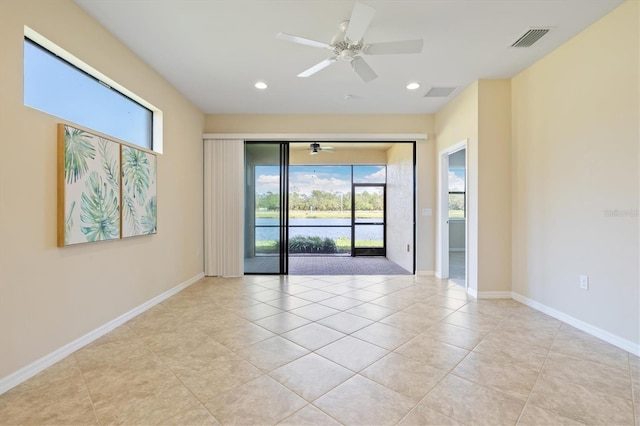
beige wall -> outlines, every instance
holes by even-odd
[[[478,111],[479,82],[475,81],[435,115],[437,166],[440,171],[440,157],[442,152],[463,141],[467,141],[467,162],[466,166],[467,184],[466,192],[467,206],[467,266],[466,275],[468,286],[473,290],[478,290],[478,267],[477,260],[478,238]],[[436,216],[436,235],[440,239],[440,228],[437,224],[445,221],[449,218],[440,213],[440,202],[438,208],[433,210]],[[440,264],[440,251],[436,249],[436,264]],[[448,252],[443,254],[448,256]]]
[[[388,258],[408,271],[413,272],[413,259],[414,255],[413,238],[414,203],[413,176],[413,145],[408,143],[399,143],[392,146],[387,152],[386,220],[387,244],[386,250]]]
[[[202,137],[204,115],[71,1],[22,0],[18,1],[0,1],[0,354],[0,377],[4,377],[48,354],[202,272],[202,184]],[[164,111],[164,154],[158,157],[158,235],[63,248],[56,248],[56,123],[62,120],[24,106],[22,97],[23,25],[28,26]]]
[[[315,115],[295,114],[288,115],[266,114],[208,114],[205,120],[205,132],[210,133],[315,133],[359,133],[363,134],[380,133],[433,133],[433,117],[425,114],[403,115],[351,115],[343,114],[339,115],[319,114]]]
[[[382,150],[342,150],[339,145],[327,143],[326,145],[333,145],[337,150],[333,153],[320,152],[318,155],[310,155],[308,150],[294,150],[290,151],[290,165],[328,165],[335,164],[350,165],[354,164],[373,165],[382,165],[386,164],[386,151]]]
[[[477,195],[478,211],[478,292],[511,292],[511,286],[511,189],[511,80],[479,80],[478,109]]]
[[[514,78],[512,82],[513,126],[513,291],[635,344],[640,343],[639,242],[639,105],[639,2],[628,1],[558,49]],[[578,278],[581,274],[590,276],[590,289],[580,290]]]

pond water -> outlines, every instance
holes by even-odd
[[[289,237],[302,236],[318,236],[325,238],[337,239],[341,237],[351,239],[351,219],[334,219],[318,218],[316,219],[289,219]],[[274,241],[279,239],[279,219],[269,218],[258,218],[256,221],[256,241]],[[356,240],[383,240],[383,226],[379,225],[361,225],[356,227]],[[382,223],[382,219],[366,219],[367,222],[375,222]],[[334,227],[323,227],[325,226],[336,226]]]

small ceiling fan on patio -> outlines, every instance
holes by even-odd
[[[315,155],[321,152],[322,151],[323,152],[334,153],[335,152],[334,148],[329,146],[321,147],[319,143],[315,142],[314,142],[309,145],[310,155]]]
[[[322,42],[284,33],[277,33],[276,38],[287,41],[308,46],[327,49],[333,52],[332,56],[300,73],[297,77],[308,77],[331,65],[339,60],[349,62],[352,68],[364,82],[369,82],[377,78],[377,74],[360,55],[418,54],[422,52],[423,44],[423,39],[384,42],[369,44],[364,43],[364,36],[376,12],[374,8],[363,3],[355,3],[350,19],[341,23],[339,27],[339,32],[332,38],[331,43]]]

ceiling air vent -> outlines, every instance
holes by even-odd
[[[447,97],[457,88],[453,87],[433,87],[426,93],[424,97]]]
[[[535,43],[549,31],[549,29],[541,28],[534,29],[530,29],[515,41],[510,47],[529,47]]]

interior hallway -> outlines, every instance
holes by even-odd
[[[431,277],[397,276],[254,276],[233,279],[209,278],[201,280],[0,397],[0,422],[4,424],[289,424],[352,424],[357,425],[410,424],[605,424],[638,425],[640,412],[640,358],[512,300],[474,300],[455,284]]]

